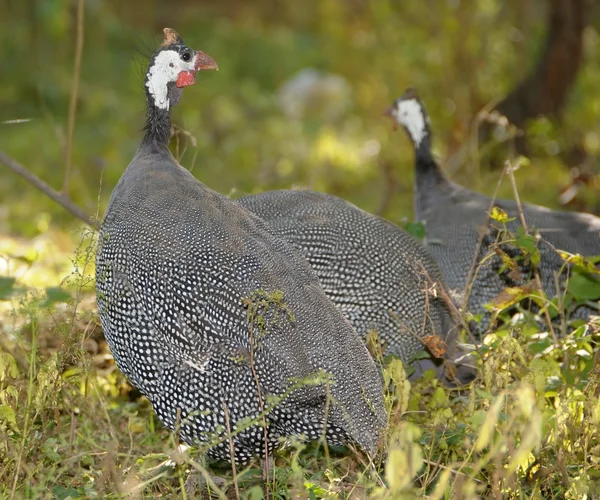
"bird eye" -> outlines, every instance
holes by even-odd
[[[187,51],[181,54],[181,59],[186,62],[189,62],[191,58],[191,53]]]

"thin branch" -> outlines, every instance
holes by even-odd
[[[227,427],[229,446],[230,454],[232,471],[236,497],[237,500],[240,500],[241,497],[238,482],[237,473],[235,459],[235,454],[234,445],[232,437],[228,410],[227,406],[223,401],[222,407],[223,407],[226,426]]]
[[[41,191],[54,201],[59,204],[74,216],[92,227],[97,228],[98,224],[96,220],[75,204],[64,194],[59,193],[34,174],[29,171],[22,165],[1,151],[0,152],[0,162],[22,177],[39,190]]]
[[[383,176],[386,181],[384,194],[376,213],[376,214],[381,216],[388,210],[397,191],[397,180],[394,174],[394,170],[390,162],[380,160],[378,164]]]
[[[526,234],[530,234],[520,199],[517,187],[514,173],[515,169],[519,167],[519,163],[515,166],[510,161],[506,161],[505,170],[509,177],[514,195],[519,217],[523,228]],[[537,289],[540,294],[544,295],[544,290],[542,284],[538,266],[534,264],[533,266],[534,272],[534,281]],[[556,334],[554,330],[551,318],[546,304],[543,305],[543,313],[552,336],[555,341],[557,340]]]
[[[464,472],[452,468],[444,465],[438,462],[432,461],[427,459],[423,459],[423,462],[430,466],[439,468],[443,470],[449,470],[452,474],[457,475],[464,475],[466,478],[470,476]],[[483,484],[483,481],[474,477],[471,477],[472,480],[480,484]],[[462,464],[461,467],[462,469]]]
[[[491,198],[489,206],[482,225],[474,255],[473,255],[466,281],[466,287],[465,292],[461,306],[464,310],[466,310],[471,292],[474,284],[477,267],[479,260],[479,256],[490,220],[490,216],[497,198],[500,187],[506,171],[503,171],[497,183],[493,194]]]
[[[255,339],[254,330],[255,315],[256,311],[252,309],[252,304],[249,307],[250,331],[250,350],[249,354],[250,358],[250,366],[254,379],[257,388],[257,392],[260,412],[261,412],[263,428],[264,442],[265,460],[268,465],[269,457],[269,447],[268,430],[265,415],[265,409],[261,389],[260,381],[255,367],[254,358]],[[266,497],[269,498],[269,473],[268,466],[264,469],[265,477]]]
[[[67,139],[65,155],[65,172],[62,191],[67,196],[69,192],[72,170],[72,154],[73,140],[76,117],[76,113],[78,93],[80,77],[84,38],[84,22],[85,0],[79,0],[77,7],[76,44],[71,95],[70,97]]]

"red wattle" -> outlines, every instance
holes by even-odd
[[[179,74],[176,83],[176,87],[181,88],[187,86],[194,85],[195,83],[195,73],[191,71],[184,71]]]

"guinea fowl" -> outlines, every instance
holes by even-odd
[[[492,198],[463,187],[447,179],[432,155],[430,121],[424,104],[415,90],[410,88],[385,112],[406,130],[415,150],[415,219],[425,222],[427,247],[440,265],[455,300],[462,301],[467,287],[467,280],[483,227],[485,232],[478,257],[479,261],[493,251],[492,247],[498,234],[491,224],[486,224]],[[545,207],[529,204],[522,204],[523,215],[529,227],[535,228],[541,237],[538,246],[542,258],[538,266],[543,289],[550,298],[556,295],[556,278],[560,276],[565,264],[556,249],[586,256],[600,255],[600,218],[587,214],[551,210]],[[468,297],[467,309],[475,314],[481,314],[483,319],[474,330],[480,334],[486,331],[491,319],[490,313],[484,306],[498,296],[504,288],[522,283],[532,272],[527,266],[520,268],[520,277],[516,279],[509,273],[502,272],[503,264],[500,257],[494,256],[479,268]],[[514,221],[505,224],[508,231],[515,233],[520,225],[516,201],[499,199],[494,201],[494,205],[506,212]],[[593,310],[582,306],[577,312],[579,317],[588,314]]]
[[[366,212],[344,200],[334,196],[307,190],[280,190],[242,197],[236,201],[266,221],[275,235],[293,244],[311,264],[328,296],[365,340],[371,331],[376,331],[383,344],[385,354],[398,356],[406,363],[418,351],[424,349],[428,336],[439,335],[449,346],[447,354],[450,358],[455,354],[456,328],[444,296],[443,277],[438,265],[422,246],[407,233],[390,222]],[[415,366],[415,377],[433,366],[421,359]],[[459,381],[465,381],[473,376],[464,365],[458,374]]]
[[[160,420],[186,443],[206,447],[208,457],[242,463],[257,455],[266,457],[284,436],[302,436],[307,439],[325,438],[333,443],[355,442],[371,453],[385,420],[381,375],[359,336],[327,298],[309,264],[287,243],[270,235],[263,221],[236,203],[206,187],[176,162],[169,150],[170,108],[179,102],[184,86],[193,85],[197,71],[218,67],[208,55],[190,50],[175,31],[165,28],[165,41],[151,59],[145,80],[147,115],[144,140],[112,193],[100,234],[96,264],[97,296],[103,330],[118,367],[149,400]]]

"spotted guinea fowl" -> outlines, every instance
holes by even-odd
[[[415,90],[410,88],[385,112],[394,118],[396,124],[403,126],[413,144],[415,152],[415,218],[425,223],[428,248],[439,264],[455,299],[462,301],[466,290],[466,283],[483,227],[485,231],[478,260],[493,252],[493,246],[497,236],[497,228],[486,222],[492,198],[463,187],[447,179],[432,155],[430,121],[424,104]],[[600,219],[589,214],[550,210],[545,207],[529,204],[522,204],[523,214],[529,228],[535,229],[541,237],[538,246],[541,256],[541,261],[538,267],[544,291],[551,297],[556,295],[556,277],[564,277],[564,262],[555,249],[588,256],[600,255]],[[503,272],[501,257],[494,256],[479,268],[468,297],[467,307],[473,314],[481,314],[483,319],[475,330],[479,333],[485,332],[490,322],[490,314],[484,306],[495,298],[505,287],[520,284],[530,276],[532,270],[526,266],[522,267],[517,278],[511,273]],[[506,224],[508,231],[515,232],[520,225],[517,204],[511,200],[498,199],[493,203],[515,220]],[[589,314],[593,309],[584,307],[577,310],[578,316]]]
[[[307,190],[279,190],[242,197],[236,201],[266,221],[276,236],[286,239],[298,249],[313,267],[327,295],[365,340],[371,331],[376,331],[383,344],[385,354],[398,356],[406,363],[418,351],[424,349],[428,336],[438,335],[449,345],[448,357],[455,355],[456,327],[446,301],[442,274],[437,264],[422,246],[407,233],[390,222],[366,212],[346,201],[334,196]],[[432,365],[421,360],[415,367],[416,376]],[[463,382],[472,376],[465,365],[459,372]]]
[[[96,265],[97,297],[103,330],[118,367],[150,401],[160,420],[170,429],[178,429],[180,438],[188,444],[206,446],[210,458],[231,460],[227,429],[233,434],[234,460],[241,463],[257,455],[266,456],[283,437],[294,435],[313,440],[324,436],[333,443],[355,442],[372,452],[385,419],[380,373],[357,333],[327,298],[308,264],[289,244],[272,236],[262,221],[236,203],[206,187],[176,162],[169,150],[170,108],[180,100],[183,87],[194,84],[197,71],[216,68],[216,63],[206,54],[190,50],[173,30],[165,29],[165,41],[150,61],[145,80],[147,115],[144,140],[112,193],[100,234]],[[309,385],[301,381],[313,377]]]

